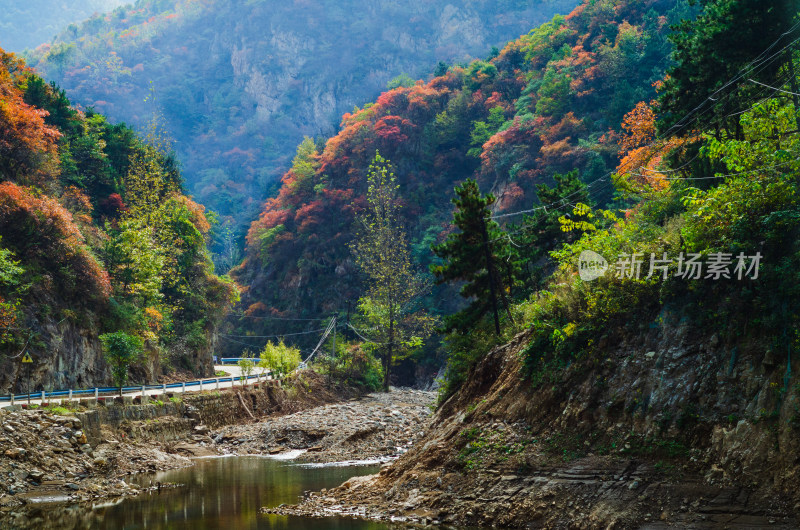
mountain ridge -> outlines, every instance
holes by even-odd
[[[54,80],[79,102],[96,108],[113,118],[141,128],[156,110],[165,116],[187,179],[188,188],[195,198],[235,224],[252,220],[269,187],[284,173],[301,138],[332,131],[342,113],[378,95],[392,78],[406,72],[418,76],[434,68],[438,60],[451,61],[485,53],[560,10],[571,8],[574,0],[493,3],[485,1],[413,2],[399,6],[392,2],[339,2],[307,1],[276,5],[260,2],[174,0],[170,1],[141,1],[133,7],[116,9],[112,14],[94,18],[34,52],[30,61],[47,77]],[[151,106],[141,103],[150,96]]]

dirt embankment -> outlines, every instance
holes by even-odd
[[[270,510],[277,513],[314,516],[345,514],[360,518],[427,523],[527,528],[799,528],[800,501],[796,387],[781,395],[775,390],[786,370],[755,347],[729,348],[714,337],[707,339],[692,336],[687,328],[675,327],[651,331],[647,336],[620,342],[602,361],[568,367],[556,383],[546,383],[535,389],[520,378],[520,353],[529,342],[524,334],[505,346],[494,350],[474,369],[464,387],[436,412],[428,431],[403,457],[376,475],[351,479],[337,489],[311,494],[299,505]]]

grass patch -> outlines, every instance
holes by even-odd
[[[466,470],[472,470],[484,467],[489,467],[493,464],[508,461],[510,457],[522,453],[528,445],[536,441],[521,439],[515,436],[510,436],[506,431],[492,430],[485,430],[479,427],[472,427],[461,432],[460,436],[467,441],[457,456],[457,460]]]

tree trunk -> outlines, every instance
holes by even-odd
[[[497,337],[501,335],[497,300],[497,296],[495,291],[494,268],[488,240],[488,232],[485,220],[482,218],[482,232],[488,278],[489,282],[490,295],[493,312],[496,333]]]
[[[394,313],[393,309],[390,309],[389,322],[389,338],[386,358],[384,361],[384,375],[383,388],[384,392],[389,392],[390,374],[393,351],[394,329]]]

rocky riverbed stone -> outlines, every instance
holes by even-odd
[[[283,451],[298,450],[305,451],[296,460],[312,463],[391,459],[403,454],[414,442],[418,441],[427,427],[436,393],[409,389],[393,389],[388,393],[375,393],[346,402],[327,405],[249,425],[228,426],[215,432],[211,436],[223,452],[235,454],[278,454]]]

